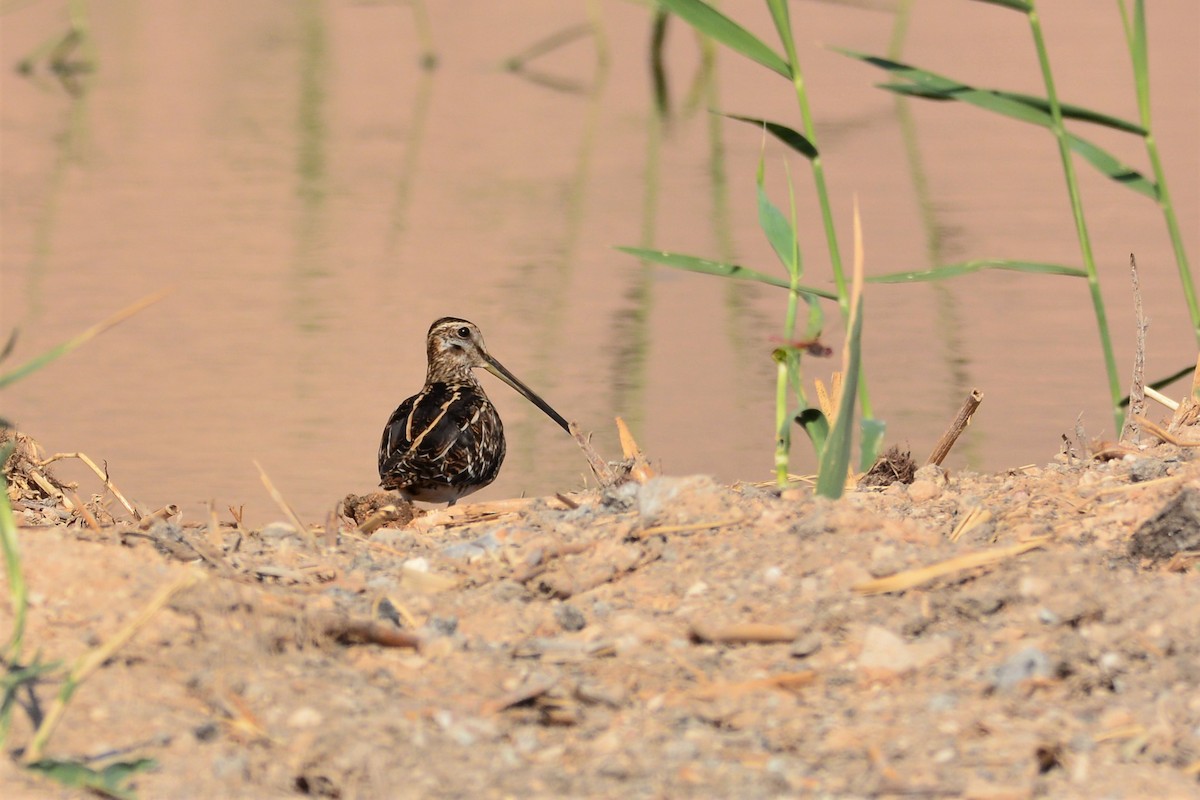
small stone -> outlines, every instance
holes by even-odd
[[[789,649],[789,653],[792,657],[799,658],[805,658],[814,654],[819,651],[822,645],[822,639],[820,634],[815,631],[811,631],[803,634],[794,641]]]
[[[580,631],[587,626],[587,620],[583,613],[576,607],[567,603],[563,603],[554,608],[554,615],[556,620],[563,629],[570,632]]]
[[[1200,549],[1200,489],[1188,487],[1182,490],[1153,517],[1145,522],[1134,532],[1129,545],[1129,555],[1157,560],[1169,559],[1179,552]]]
[[[940,486],[932,480],[915,480],[908,488],[908,493],[912,502],[917,503],[922,503],[933,499],[940,495],[942,490]]]
[[[943,637],[935,637],[925,641],[909,644],[892,632],[878,626],[869,626],[866,631],[858,663],[861,668],[887,672],[900,673],[923,666],[940,657],[949,653],[951,649],[950,642]]]
[[[309,706],[305,706],[295,710],[286,720],[286,726],[297,729],[318,727],[323,721],[323,715],[317,710]]]
[[[1050,661],[1046,654],[1036,647],[1027,647],[1009,658],[992,672],[991,687],[1000,691],[1008,691],[1025,681],[1035,678],[1049,678],[1053,672]]]

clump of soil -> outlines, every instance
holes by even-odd
[[[660,477],[557,497],[443,508],[366,534],[344,517],[305,532],[283,522],[252,531],[232,522],[193,525],[162,518],[143,524],[119,512],[106,524],[79,512],[46,514],[47,499],[13,493],[30,607],[24,656],[68,664],[107,641],[167,586],[185,586],[79,688],[46,753],[63,758],[154,758],[159,766],[132,782],[142,796],[495,797],[827,796],[1096,797],[1190,796],[1200,792],[1200,575],[1193,540],[1160,533],[1194,506],[1200,470],[1194,448],[1162,444],[1104,462],[1061,456],[1047,465],[986,475],[926,469],[912,482],[856,491],[833,503],[803,490],[720,485],[705,477]],[[13,715],[9,752],[28,746],[37,714],[59,691],[60,671],[38,684]],[[4,758],[0,794],[15,798],[65,793]],[[360,522],[390,503],[384,496],[346,503]],[[0,612],[0,631],[13,622],[7,602]]]

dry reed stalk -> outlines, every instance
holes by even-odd
[[[951,424],[938,440],[926,462],[927,465],[940,465],[947,456],[961,434],[969,425],[973,416],[983,399],[983,393],[978,388],[973,388],[963,403]]]
[[[307,543],[311,547],[315,547],[317,543],[314,535],[300,519],[283,496],[276,488],[259,462],[255,459],[253,462],[259,471],[261,480],[271,497],[296,528],[298,533]]]
[[[1137,268],[1135,257],[1131,252],[1130,259],[1130,268],[1136,327],[1135,342],[1135,354],[1132,381],[1129,397],[1129,410],[1118,441],[1124,443],[1127,439],[1137,445],[1140,437],[1139,421],[1145,415],[1145,382],[1144,377],[1146,334],[1148,323],[1144,315]]]
[[[360,524],[357,528],[356,532],[363,535],[368,535],[381,527],[386,523],[394,521],[399,518],[399,509],[394,505],[388,505],[380,508]]]
[[[177,504],[168,504],[141,518],[137,527],[141,530],[147,530],[152,526],[154,522],[161,520],[165,521],[177,515],[180,509]]]
[[[591,470],[602,488],[616,484],[617,478],[608,465],[591,444],[588,435],[582,432],[577,423],[571,422],[569,426],[569,431],[588,461]]]
[[[70,453],[57,453],[39,461],[37,466],[44,467],[55,461],[66,459],[76,459],[82,462],[93,471],[102,482],[106,489],[113,494],[130,515],[136,520],[140,520],[142,516],[136,509],[125,497],[110,479],[106,468],[102,470],[92,459],[82,452],[74,452]]]
[[[1190,441],[1182,439],[1155,423],[1143,417],[1135,417],[1137,422],[1144,432],[1149,433],[1163,441],[1181,447],[1200,447],[1200,441]]]
[[[664,525],[654,526],[633,532],[632,536],[640,539],[655,535],[688,532],[700,530],[724,528],[745,520],[745,515],[741,514],[725,519],[706,522],[672,525]]]
[[[94,516],[87,507],[80,499],[77,493],[72,493],[72,499],[75,505],[75,510],[83,517],[85,522],[92,531],[98,534],[102,532],[101,528]]]
[[[979,507],[975,507],[964,517],[951,533],[949,537],[949,541],[956,542],[967,532],[972,529],[991,520],[992,516],[991,512]]]
[[[189,569],[173,582],[164,588],[132,619],[107,641],[80,657],[75,663],[67,677],[62,690],[40,723],[29,746],[22,757],[22,763],[30,764],[40,760],[50,737],[59,723],[76,688],[123,646],[163,608],[178,594],[197,585],[207,577],[204,572],[194,569]]]
[[[618,416],[615,419],[624,459],[630,463],[630,477],[639,484],[643,484],[655,476],[655,472],[650,466],[647,460],[637,444],[631,432],[622,417]]]
[[[1178,411],[1181,405],[1180,403],[1164,395],[1149,385],[1144,388],[1144,393],[1146,397],[1154,400],[1174,412]]]
[[[860,583],[852,587],[853,592],[863,595],[871,595],[902,591],[922,585],[940,577],[964,570],[988,566],[1043,546],[1051,537],[1043,536],[1012,546],[958,556],[926,567],[901,572],[886,577]]]

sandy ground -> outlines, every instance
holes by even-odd
[[[983,475],[922,468],[913,483],[853,491],[838,503],[817,499],[804,487],[783,491],[671,476],[552,498],[440,510],[363,535],[345,518],[302,534],[285,522],[245,531],[228,519],[207,525],[136,524],[109,495],[86,521],[15,475],[12,489],[30,603],[24,655],[65,665],[22,695],[5,748],[18,759],[59,691],[65,668],[129,628],[135,634],[85,679],[49,741],[44,755],[92,762],[154,758],[128,785],[141,797],[812,797],[1119,798],[1200,796],[1200,466],[1196,448],[1161,445],[1107,460],[1061,455],[1046,466]],[[6,798],[83,796],[1,759],[0,794]],[[7,638],[13,613],[0,608],[0,631]]]

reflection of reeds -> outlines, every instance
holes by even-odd
[[[1192,280],[1150,123],[1148,64],[1144,0],[1134,0],[1134,15],[1128,15],[1124,0],[1117,0],[1132,60],[1141,124],[1063,102],[1058,97],[1035,0],[986,0],[991,3],[1026,14],[1046,91],[1044,98],[991,89],[979,89],[938,74],[904,64],[893,58],[880,58],[844,50],[839,51],[887,71],[899,81],[882,87],[900,94],[942,101],[958,101],[1051,130],[1057,143],[1083,263],[1083,269],[1025,262],[1022,271],[1063,274],[1085,278],[1088,283],[1106,368],[1116,430],[1122,429],[1122,394],[1099,279],[1075,173],[1074,158],[1077,154],[1116,183],[1155,200],[1162,207],[1175,254],[1184,296],[1193,324],[1194,334],[1200,344],[1200,306]],[[1154,180],[1149,179],[1105,150],[1065,129],[1066,119],[1091,123],[1143,137],[1154,172]],[[1151,384],[1160,386],[1170,381],[1166,379]],[[951,277],[954,272],[944,271],[943,277]]]

